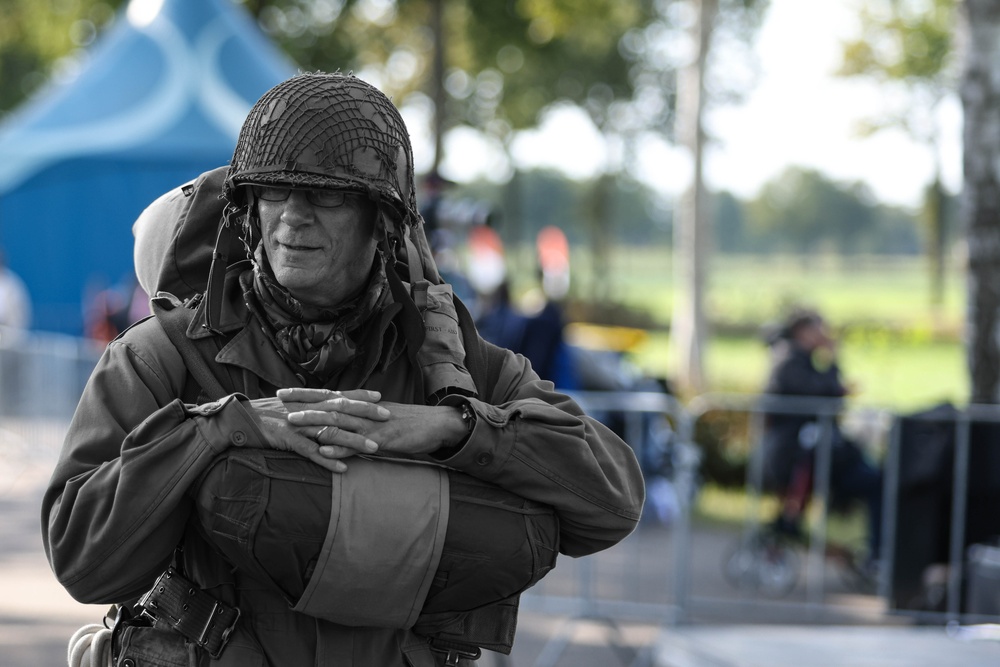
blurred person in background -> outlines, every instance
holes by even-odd
[[[26,399],[22,390],[22,374],[25,370],[20,344],[25,341],[31,322],[32,309],[29,293],[23,280],[9,268],[4,252],[0,249],[0,410],[5,414],[17,414]]]
[[[795,406],[791,402],[787,411],[783,413],[779,402],[764,417],[764,486],[777,491],[783,496],[781,510],[774,526],[781,532],[801,538],[803,516],[813,489],[816,448],[827,438],[831,448],[830,499],[832,507],[842,508],[856,501],[863,502],[867,515],[867,567],[875,570],[880,556],[882,493],[882,473],[867,457],[861,446],[842,432],[836,416],[841,402],[851,391],[841,376],[836,344],[823,317],[815,310],[795,307],[786,317],[782,326],[768,335],[768,342],[772,351],[772,367],[764,390],[767,395],[818,399],[815,414],[809,406]],[[834,401],[836,410],[830,410],[827,402],[820,405],[818,401]]]
[[[32,311],[29,293],[22,279],[8,266],[4,252],[0,249],[0,345],[8,344],[13,341],[23,339],[24,332],[30,328]]]
[[[539,287],[529,292],[524,299],[524,311],[527,319],[524,332],[522,352],[532,363],[533,367],[541,377],[552,380],[556,386],[568,390],[581,388],[575,361],[567,343],[565,333],[566,324],[563,304],[568,295],[571,281],[569,243],[562,230],[554,226],[547,226],[540,230],[536,238],[536,257],[538,269]]]
[[[135,276],[130,276],[117,285],[97,291],[86,301],[85,316],[85,337],[107,344],[134,323],[151,314],[149,304],[149,297]]]
[[[550,226],[542,229],[536,237],[536,255],[538,284],[524,295],[518,304],[513,302],[501,240],[492,230],[484,228],[471,237],[473,284],[477,285],[478,298],[477,325],[485,340],[523,355],[530,361],[533,370],[542,378],[552,381],[557,388],[569,391],[581,388],[575,358],[566,340],[563,302],[568,293],[570,284],[570,259],[568,241],[560,229]]]

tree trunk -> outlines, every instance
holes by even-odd
[[[965,26],[968,37],[961,92],[964,115],[964,179],[962,208],[968,247],[968,264],[967,359],[970,375],[971,401],[975,403],[995,403],[1000,402],[1000,283],[1000,135],[1000,45],[1000,4],[993,0],[964,0]]]
[[[701,392],[705,387],[703,364],[703,347],[707,337],[704,307],[706,265],[709,259],[709,220],[706,209],[707,200],[703,179],[703,158],[704,134],[702,121],[705,89],[704,78],[718,0],[694,0],[697,19],[691,29],[694,52],[691,60],[681,73],[678,86],[677,115],[678,140],[689,150],[693,169],[692,182],[675,216],[674,229],[674,249],[675,297],[671,325],[671,354],[674,367],[674,380],[680,390],[687,392]]]
[[[431,13],[430,24],[434,44],[433,53],[431,82],[432,90],[431,97],[434,103],[433,129],[434,145],[431,173],[437,174],[443,155],[443,136],[446,120],[446,93],[444,84],[446,53],[446,47],[444,29],[444,0],[431,0]]]
[[[946,269],[945,255],[947,234],[944,207],[944,191],[940,176],[940,171],[936,169],[933,181],[925,190],[923,212],[928,240],[927,249],[930,285],[930,305],[936,323],[940,322],[945,298],[945,287]]]
[[[612,292],[610,253],[613,241],[613,218],[610,211],[612,194],[614,187],[614,177],[608,174],[600,174],[589,193],[586,217],[590,230],[590,254],[592,275],[601,277],[592,281],[590,298],[593,303],[604,306],[611,300]]]

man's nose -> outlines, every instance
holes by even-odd
[[[292,189],[287,199],[284,203],[281,218],[284,223],[294,226],[308,224],[314,220],[314,208],[307,198],[307,194],[305,190],[300,190]]]

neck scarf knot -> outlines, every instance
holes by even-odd
[[[366,287],[353,298],[331,310],[307,305],[296,299],[278,283],[271,273],[262,251],[258,245],[253,271],[244,274],[241,280],[248,307],[261,323],[265,334],[285,360],[301,369],[324,384],[335,374],[344,369],[357,356],[359,343],[357,334],[371,315],[382,307],[388,297],[387,280],[381,255],[376,255]]]

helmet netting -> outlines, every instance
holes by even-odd
[[[413,184],[412,151],[407,131],[398,110],[381,91],[351,75],[316,73],[299,74],[272,88],[252,108],[241,130],[226,183],[226,197],[234,203],[243,203],[239,185],[247,183],[280,184],[303,187],[345,188],[363,192],[396,207],[404,219],[416,220],[416,206]]]

